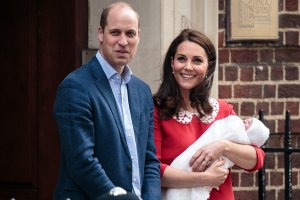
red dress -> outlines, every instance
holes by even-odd
[[[211,103],[213,106],[213,111],[212,115],[207,118],[199,120],[199,119],[196,115],[192,115],[188,123],[185,124],[181,122],[174,118],[160,121],[158,116],[157,107],[155,107],[154,116],[154,138],[156,147],[157,155],[161,163],[160,167],[161,177],[166,167],[170,165],[174,159],[178,156],[188,147],[193,143],[210,127],[212,123],[216,120],[222,119],[230,115],[235,115],[231,105],[226,102],[221,100],[217,100],[210,98]],[[231,174],[229,175],[223,184],[219,188],[219,190],[213,189],[210,194],[210,200],[233,200],[234,196],[232,187],[232,183]],[[257,157],[257,161],[256,166],[252,169],[247,171],[254,171],[262,168],[265,154],[261,148],[255,147]]]

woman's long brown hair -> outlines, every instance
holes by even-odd
[[[169,119],[178,114],[178,113],[183,102],[183,98],[182,97],[177,83],[172,72],[171,61],[174,57],[176,53],[178,47],[182,42],[187,41],[193,42],[201,46],[205,51],[208,58],[208,70],[205,79],[197,86],[191,90],[190,96],[191,106],[196,108],[201,117],[208,114],[212,113],[212,107],[209,102],[209,97],[213,81],[213,78],[216,65],[216,53],[215,48],[213,44],[209,38],[202,33],[196,30],[190,29],[184,29],[172,42],[169,47],[165,56],[163,64],[162,82],[157,92],[153,97],[154,103],[159,109],[159,115],[160,119]]]

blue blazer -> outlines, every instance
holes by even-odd
[[[54,195],[54,199],[66,199],[77,200],[94,199],[107,192],[113,187],[118,186],[132,193],[132,165],[129,150],[126,142],[124,130],[115,99],[109,83],[101,66],[95,56],[91,61],[71,73],[63,80],[58,89],[54,107],[54,116],[58,126],[61,145],[61,162],[59,176]],[[153,103],[150,88],[144,82],[133,76],[127,85],[128,91],[129,105],[136,139],[142,188],[141,192],[143,200],[156,200],[160,199],[160,181],[159,162],[156,156],[153,135]]]

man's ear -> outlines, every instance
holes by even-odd
[[[101,43],[103,41],[103,37],[104,33],[103,34],[104,30],[100,27],[99,26],[98,33],[98,39]]]
[[[138,32],[138,36],[140,40],[141,29],[139,27]]]

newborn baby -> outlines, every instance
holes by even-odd
[[[254,145],[260,147],[265,143],[268,138],[270,133],[268,128],[260,121],[255,118],[251,118],[243,120],[233,114],[223,119],[215,121],[203,134],[203,135],[198,139],[191,145],[182,153],[177,157],[173,161],[170,166],[179,169],[190,171],[189,162],[191,158],[196,152],[200,148],[204,145],[216,140],[225,139],[236,143],[243,144]],[[162,200],[206,200],[209,198],[209,194],[213,187],[207,186],[201,187],[183,188],[177,189],[179,188],[162,189]],[[229,168],[235,164],[227,158],[223,156],[221,158],[225,161],[224,168]]]

